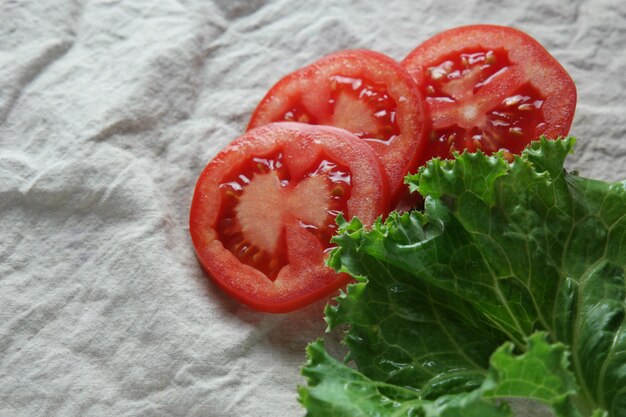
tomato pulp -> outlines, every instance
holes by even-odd
[[[254,112],[248,127],[252,128],[276,121],[291,121],[340,127],[351,132],[369,144],[380,157],[386,173],[392,200],[397,200],[404,189],[403,180],[407,172],[415,170],[424,142],[425,123],[423,98],[408,74],[397,62],[382,54],[365,50],[353,50],[334,53],[284,77],[267,93]]]
[[[503,151],[506,157],[519,152],[532,140],[538,139],[542,135],[553,138],[567,135],[573,119],[576,103],[576,89],[573,81],[563,67],[535,40],[528,35],[512,28],[492,25],[476,25],[452,29],[434,36],[413,50],[402,63],[426,98],[430,124],[427,134],[427,144],[421,158],[422,163],[433,157],[449,158],[454,151],[467,150],[472,151],[481,150],[487,153]]]
[[[373,150],[348,132],[341,129],[292,123],[273,123],[249,131],[229,145],[210,162],[199,177],[193,199],[190,218],[190,233],[202,266],[218,285],[235,298],[259,310],[278,313],[291,311],[328,295],[348,283],[349,275],[336,273],[324,264],[325,255],[331,247],[330,239],[336,230],[335,217],[341,212],[347,219],[356,216],[367,225],[388,210],[388,195],[381,164]]]

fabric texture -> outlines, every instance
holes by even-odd
[[[304,415],[296,399],[296,385],[305,383],[299,374],[306,343],[324,335],[323,301],[291,314],[271,315],[256,312],[230,299],[206,278],[196,259],[188,233],[188,212],[195,182],[202,168],[220,149],[243,132],[253,109],[273,83],[283,75],[338,49],[367,48],[400,59],[426,38],[447,28],[474,23],[493,23],[514,26],[534,36],[565,66],[577,84],[579,99],[572,133],[579,141],[568,166],[586,176],[611,180],[626,179],[626,53],[626,3],[618,0],[522,2],[518,1],[350,1],[341,3],[279,0],[228,1],[174,0],[0,1],[0,416],[266,416],[283,417]],[[541,415],[534,405],[520,404],[520,415]],[[339,334],[333,333],[327,345],[339,352]]]

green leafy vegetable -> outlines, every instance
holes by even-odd
[[[347,222],[341,219],[337,246],[328,263],[334,267],[358,278],[326,313],[330,329],[344,323],[349,326],[345,340],[358,371],[328,356],[319,342],[309,346],[309,361],[303,371],[310,384],[300,390],[300,399],[310,416],[511,416],[502,398],[529,398],[549,405],[557,416],[626,417],[626,278],[626,183],[610,183],[582,178],[564,171],[563,164],[574,143],[574,138],[559,140],[536,141],[510,164],[501,155],[463,154],[450,161],[432,160],[407,182],[426,197],[424,211],[393,215],[366,231],[357,219]]]

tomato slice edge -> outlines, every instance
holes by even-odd
[[[542,107],[542,113],[545,123],[538,125],[533,136],[530,140],[534,140],[543,135],[554,138],[568,134],[574,115],[576,100],[576,90],[574,82],[559,62],[540,44],[528,34],[509,27],[494,25],[470,25],[444,31],[430,38],[409,53],[402,63],[422,91],[426,85],[426,70],[434,65],[450,54],[471,48],[490,49],[504,48],[511,63],[519,80],[529,82],[545,96]],[[430,114],[432,106],[427,106]]]
[[[312,263],[299,265],[287,264],[283,279],[272,282],[263,274],[249,265],[244,264],[219,241],[215,226],[219,220],[215,212],[223,203],[212,197],[218,192],[208,190],[221,180],[219,168],[234,158],[253,153],[268,154],[279,145],[288,145],[292,137],[280,139],[281,134],[296,136],[297,140],[290,144],[303,149],[320,148],[325,152],[338,154],[338,162],[349,162],[355,170],[352,175],[358,181],[351,186],[357,191],[350,196],[347,216],[357,215],[368,223],[373,222],[377,216],[387,212],[388,199],[382,168],[376,155],[367,145],[353,138],[351,134],[340,129],[328,127],[318,127],[293,123],[273,123],[250,131],[234,141],[210,162],[199,177],[193,199],[190,216],[190,234],[200,262],[207,273],[220,287],[234,298],[258,310],[274,313],[285,313],[304,306],[328,295],[346,284],[351,278],[344,274],[339,274],[323,264],[322,255]],[[297,288],[290,286],[289,273],[306,274],[305,279],[299,279]],[[298,250],[307,250],[306,234],[302,234]]]

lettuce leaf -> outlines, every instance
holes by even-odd
[[[542,138],[509,163],[502,156],[464,153],[449,161],[433,160],[406,181],[425,197],[425,210],[392,215],[366,230],[356,218],[349,222],[339,219],[340,231],[329,264],[336,269],[352,274],[358,280],[325,311],[329,328],[348,325],[345,339],[350,352],[343,363],[329,357],[318,342],[309,347],[309,362],[303,370],[310,383],[299,391],[308,416],[511,416],[509,408],[500,401],[505,398],[529,398],[551,407],[556,416],[626,416],[626,278],[626,182],[610,183],[578,177],[563,170],[564,159],[574,146],[574,139],[547,140]],[[352,360],[358,370],[345,365]]]

